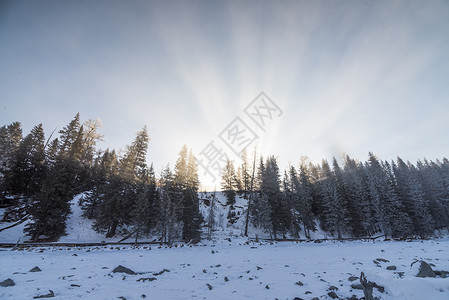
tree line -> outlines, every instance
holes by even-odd
[[[94,229],[109,238],[118,234],[138,237],[156,235],[160,241],[168,243],[181,239],[186,242],[197,242],[201,240],[202,226],[209,227],[208,234],[210,239],[214,220],[215,196],[203,203],[210,205],[208,217],[204,220],[200,210],[198,169],[193,152],[183,145],[173,169],[168,164],[157,177],[152,164],[148,165],[146,159],[150,136],[146,127],[138,131],[133,141],[120,153],[110,149],[98,150],[96,144],[104,138],[99,131],[103,125],[98,119],[82,122],[78,113],[66,126],[46,139],[42,124],[36,125],[24,137],[19,121],[0,127],[0,207],[6,208],[2,221],[29,221],[24,229],[32,241],[57,239],[66,232],[66,221],[70,213],[70,203],[76,194],[84,193],[80,203],[85,217],[93,220]],[[344,156],[344,163],[341,167],[335,158],[330,163],[324,159],[320,164],[314,164],[303,158],[297,167],[291,166],[281,172],[275,156],[262,157],[255,154],[250,158],[244,150],[239,166],[228,160],[222,171],[222,189],[227,198],[228,224],[236,223],[241,218],[244,234],[248,236],[248,228],[253,227],[267,232],[274,238],[289,236],[310,238],[312,232],[319,228],[339,238],[346,235],[356,237],[371,236],[381,233],[393,238],[404,238],[414,236],[425,238],[433,235],[435,231],[449,229],[449,163],[447,159],[433,161],[423,160],[413,164],[398,157],[396,161],[381,161],[371,152],[365,162]],[[244,199],[246,210],[243,215],[237,214],[235,206],[237,195]]]
[[[91,120],[81,123],[78,113],[71,122],[58,132],[59,136],[52,139],[54,132],[46,141],[42,124],[37,125],[23,138],[21,123],[17,122],[0,127],[0,206],[6,208],[2,221],[30,220],[24,229],[32,241],[45,240],[55,241],[66,232],[66,221],[70,211],[70,202],[76,194],[85,193],[80,202],[85,217],[94,220],[94,229],[108,237],[114,236],[117,232],[135,234],[136,238],[154,232],[160,233],[162,241],[167,242],[182,238],[185,242],[198,242],[200,238],[202,218],[199,208],[198,190],[199,186],[198,171],[193,154],[184,146],[181,150],[173,170],[167,165],[157,181],[152,164],[148,166],[146,161],[149,139],[147,128],[142,128],[136,135],[134,140],[120,155],[114,150],[96,150],[96,144],[104,138],[99,132],[102,125],[99,120]]]
[[[445,158],[441,161],[420,160],[415,165],[398,157],[396,161],[381,161],[372,152],[365,163],[344,155],[344,165],[340,166],[334,157],[331,165],[326,159],[319,164],[314,164],[303,159],[297,168],[291,166],[281,174],[276,157],[270,156],[264,160],[262,156],[257,158],[255,153],[251,164],[244,150],[242,157],[242,164],[236,169],[232,161],[228,161],[222,172],[222,187],[230,207],[228,218],[235,216],[232,212],[236,194],[241,193],[248,202],[245,234],[249,223],[269,233],[275,238],[289,234],[298,238],[302,229],[306,238],[310,238],[310,231],[316,231],[318,227],[340,239],[345,235],[356,237],[372,236],[381,233],[387,237],[398,238],[414,237],[427,238],[442,230],[449,229],[449,161]]]

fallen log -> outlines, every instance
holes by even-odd
[[[15,223],[6,227],[0,229],[0,233],[1,232],[7,229],[12,228],[18,225],[19,225],[25,221],[26,221],[29,215],[27,215],[22,218],[22,219]]]

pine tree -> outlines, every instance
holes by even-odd
[[[132,209],[135,204],[133,200],[130,204],[129,199],[135,200],[133,190],[133,186],[118,175],[111,175],[105,183],[99,187],[98,196],[98,212],[95,219],[94,226],[95,230],[101,233],[105,233],[107,238],[113,237],[116,233],[118,227],[130,222]]]
[[[48,175],[42,188],[38,193],[33,196],[33,203],[29,209],[30,217],[31,222],[25,227],[25,231],[31,236],[33,241],[37,241],[42,237],[46,238],[52,241],[56,240],[65,233],[67,216],[70,212],[70,206],[69,202],[75,194],[75,189],[73,177],[75,167],[65,161],[59,160],[53,168],[48,171]]]
[[[199,184],[197,167],[195,158],[190,150],[189,156],[187,146],[184,145],[179,154],[179,156],[175,166],[175,185],[177,193],[176,198],[179,199],[182,204],[182,210],[183,232],[182,234],[184,241],[196,243],[200,241],[201,232],[200,232],[202,220],[202,216],[199,210],[199,203],[198,194]]]
[[[441,170],[439,165],[433,161],[429,162],[425,159],[424,163],[418,160],[416,174],[424,193],[425,199],[428,199],[430,213],[434,222],[435,229],[440,230],[449,226],[449,216],[446,211],[444,200],[445,189],[443,177],[441,174]]]
[[[277,234],[280,233],[284,234],[290,227],[291,221],[291,217],[288,205],[282,195],[280,188],[280,179],[279,170],[275,156],[270,156],[266,162],[265,173],[262,180],[261,184],[261,188],[262,200],[266,196],[270,205],[271,215],[272,231],[275,239],[277,238]]]
[[[323,159],[321,170],[320,191],[323,204],[322,221],[321,225],[322,229],[327,230],[334,234],[336,233],[338,238],[341,239],[346,227],[348,221],[346,208],[341,205],[341,198],[338,189],[334,173],[331,170],[327,161]]]
[[[235,203],[235,199],[237,187],[237,178],[233,162],[228,159],[225,166],[222,171],[222,179],[221,186],[223,191],[226,196],[227,200],[227,205],[229,205],[232,207]]]
[[[290,225],[292,235],[296,238],[299,238],[299,233],[301,229],[300,222],[301,224],[301,220],[299,212],[297,208],[298,196],[294,189],[292,177],[297,175],[294,167],[290,167],[289,174],[285,169],[282,181],[282,193],[285,203],[287,203],[290,213],[291,227]]]
[[[142,130],[138,132],[132,144],[127,147],[123,158],[119,161],[117,174],[111,174],[103,184],[97,187],[98,191],[95,192],[98,202],[89,201],[98,211],[94,225],[96,230],[100,232],[106,233],[106,237],[111,237],[115,235],[118,227],[125,225],[129,225],[133,223],[133,215],[132,213],[136,206],[136,202],[139,197],[144,199],[148,196],[142,191],[143,195],[139,195],[139,186],[145,185],[147,178],[146,159],[146,155],[149,140],[146,125]],[[107,158],[106,157],[104,162],[106,170],[109,168]],[[116,167],[110,166],[112,168]]]
[[[370,236],[374,233],[372,229],[375,223],[373,219],[371,205],[366,190],[368,189],[364,184],[364,176],[363,165],[359,164],[347,155],[345,157],[344,175],[343,178],[346,191],[348,210],[350,217],[350,221],[349,225],[354,236]]]
[[[248,199],[248,195],[247,194],[250,188],[251,177],[247,154],[246,150],[245,148],[242,152],[242,156],[241,175],[242,188],[244,195],[244,199]]]
[[[168,165],[162,172],[160,177],[158,195],[159,202],[158,210],[157,226],[158,230],[161,234],[161,242],[170,243],[177,238],[182,236],[182,205],[181,201],[176,201],[179,199],[177,189],[175,185],[174,176]]]
[[[131,213],[132,217],[133,232],[136,234],[136,243],[140,234],[148,236],[152,229],[156,226],[157,208],[158,196],[156,184],[156,180],[152,164],[149,169],[141,174],[141,177],[139,183],[136,188],[136,203]]]
[[[138,181],[138,179],[146,169],[146,156],[148,148],[149,137],[146,125],[137,134],[132,144],[126,147],[126,151],[123,157],[120,161],[120,171],[124,179],[128,181],[133,183]]]
[[[390,236],[394,238],[402,238],[408,236],[410,233],[410,227],[411,221],[402,204],[398,196],[397,190],[395,188],[395,179],[389,167],[384,168],[380,163],[375,155],[369,152],[369,159],[366,168],[369,196],[374,210],[373,214],[379,221],[379,226],[381,226],[384,233],[387,237]]]
[[[312,189],[310,180],[304,165],[301,165],[300,168],[299,178],[299,182],[296,182],[297,176],[296,177],[294,185],[296,189],[298,197],[298,206],[297,208],[300,214],[302,222],[305,232],[307,238],[310,238],[310,231],[316,231],[316,226],[314,221],[314,217],[312,211],[312,204],[313,200],[312,195]]]
[[[14,195],[20,195],[31,196],[40,190],[43,181],[45,177],[45,162],[44,139],[44,133],[42,124],[38,124],[31,131],[21,142],[13,157],[10,169],[7,173],[6,180],[7,190]]]
[[[59,150],[59,155],[62,157],[67,157],[74,153],[72,149],[73,145],[79,136],[80,126],[80,115],[81,114],[77,113],[72,121],[66,126],[61,130],[59,132],[60,136],[59,139],[60,143]]]
[[[191,150],[187,161],[187,167],[188,173],[186,189],[183,191],[184,197],[183,225],[183,237],[184,241],[191,241],[194,243],[198,243],[201,239],[201,225],[203,221],[203,218],[199,210],[199,206],[198,191],[199,187],[198,170],[195,158]]]
[[[412,164],[406,165],[398,156],[398,162],[397,167],[393,170],[397,181],[398,193],[401,200],[406,211],[410,217],[414,228],[414,232],[421,236],[422,238],[427,237],[433,234],[433,221],[431,215],[430,216],[429,204],[425,197],[422,187],[417,178],[415,168]]]
[[[84,211],[83,215],[90,219],[97,219],[99,215],[99,207],[103,200],[104,202],[104,191],[108,189],[109,182],[108,180],[113,176],[118,176],[119,173],[118,168],[118,159],[115,150],[110,151],[107,148],[98,161],[98,166],[96,166],[96,174],[94,175],[91,188],[86,192],[83,198],[83,202],[82,207]]]
[[[0,180],[6,173],[10,168],[13,161],[13,158],[19,146],[22,139],[22,130],[20,122],[15,122],[9,125],[0,127]]]

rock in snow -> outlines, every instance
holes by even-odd
[[[436,277],[436,275],[429,264],[424,261],[417,261],[413,263],[412,264],[412,265],[419,262],[419,264],[420,262],[418,274],[417,272],[416,277],[422,277],[420,278],[431,277]]]
[[[15,282],[11,279],[9,278],[5,280],[1,282],[0,281],[0,286],[3,287],[7,287],[14,286],[15,284]]]
[[[36,266],[29,271],[30,272],[41,272],[42,270],[37,266]]]
[[[46,294],[33,297],[33,299],[51,298],[55,297],[55,295],[53,291],[51,290],[50,289],[48,294]]]
[[[125,273],[131,275],[136,275],[136,273],[130,269],[120,265],[119,266],[115,268],[112,272],[115,273]]]

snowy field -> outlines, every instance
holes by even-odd
[[[189,247],[160,248],[156,246],[125,247],[55,248],[39,248],[18,250],[0,249],[0,281],[10,278],[16,285],[9,287],[0,287],[0,299],[30,299],[53,292],[56,299],[152,299],[293,299],[297,297],[301,299],[331,299],[328,294],[332,288],[341,300],[355,295],[358,299],[363,296],[363,291],[350,287],[360,281],[349,281],[350,276],[359,277],[362,270],[368,279],[385,288],[384,294],[376,290],[374,294],[382,299],[449,299],[449,278],[415,278],[416,269],[410,266],[415,259],[424,260],[434,265],[433,270],[449,270],[449,239],[406,242],[346,242],[300,243],[284,242],[271,244],[249,243],[237,239],[220,243]],[[113,273],[114,268],[120,265],[128,268],[138,274]],[[29,272],[37,266],[41,272]],[[395,266],[397,270],[387,270],[387,266]]]

